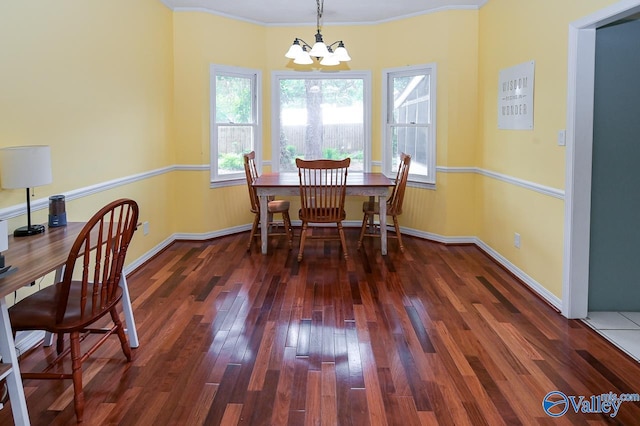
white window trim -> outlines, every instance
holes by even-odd
[[[210,64],[210,175],[211,187],[220,187],[234,185],[245,179],[244,172],[223,175],[219,175],[217,170],[218,148],[216,120],[216,75],[220,74],[225,75],[235,75],[246,78],[252,78],[254,83],[253,91],[254,137],[254,150],[256,154],[256,165],[260,171],[262,167],[262,98],[262,70],[215,64]]]
[[[383,173],[387,174],[390,178],[395,178],[397,171],[391,168],[392,160],[390,138],[390,131],[391,127],[388,123],[389,110],[388,99],[388,81],[391,75],[409,73],[424,72],[430,75],[430,101],[431,125],[429,128],[429,138],[432,142],[428,148],[429,161],[428,168],[432,172],[429,176],[412,174],[410,167],[409,181],[419,184],[421,188],[423,183],[427,188],[432,188],[436,182],[436,148],[437,142],[436,137],[437,97],[436,99],[437,77],[437,67],[436,63],[429,63],[418,65],[383,69],[382,88],[382,148],[382,167]]]
[[[280,131],[280,108],[279,83],[281,79],[316,79],[330,78],[362,79],[364,91],[363,95],[364,121],[363,125],[364,139],[364,162],[363,167],[365,172],[371,171],[371,156],[372,146],[371,129],[372,125],[371,116],[372,91],[371,78],[371,72],[367,71],[341,71],[338,73],[320,72],[318,71],[302,73],[298,71],[273,71],[271,81],[271,98],[272,126],[271,124],[272,158],[271,163],[273,172],[279,171],[279,157],[280,153],[279,149]]]

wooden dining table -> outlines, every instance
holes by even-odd
[[[268,229],[266,225],[268,221],[267,203],[270,196],[299,196],[300,192],[299,185],[299,177],[297,172],[284,172],[280,173],[266,173],[261,175],[253,183],[260,201],[261,241],[261,250],[263,254],[267,254],[268,248]],[[387,254],[386,202],[389,189],[394,185],[393,181],[381,173],[370,172],[366,173],[352,172],[347,175],[346,196],[362,196],[377,197],[380,204],[380,222],[381,252],[383,256]]]

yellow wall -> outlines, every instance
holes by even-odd
[[[557,133],[566,126],[568,25],[572,22],[616,2],[609,0],[577,0],[560,2],[549,0],[530,2],[507,0],[492,0],[480,9],[478,88],[479,122],[477,167],[559,190],[564,190],[565,168],[565,148],[557,145]],[[478,176],[478,188],[479,238],[560,299],[562,293],[564,201],[488,177]],[[498,77],[500,70],[532,60],[535,61],[534,127],[531,131],[497,130],[497,109]],[[514,248],[514,233],[521,234],[521,249]]]
[[[383,69],[408,65],[436,63],[438,67],[438,116],[437,120],[438,142],[438,166],[471,166],[475,155],[477,124],[477,11],[448,11],[375,26],[327,26],[322,29],[326,40],[345,40],[354,59],[341,69],[371,71],[373,92],[372,101],[372,161],[381,161],[381,93]],[[201,12],[176,12],[174,16],[176,111],[176,135],[178,163],[204,164],[209,162],[209,67],[211,63],[240,66],[263,70],[263,158],[271,161],[271,72],[296,69],[292,62],[284,58],[284,53],[295,37],[312,39],[315,27],[264,27]],[[445,235],[475,235],[476,229],[473,214],[474,176],[442,176],[438,177],[438,191],[408,190],[407,203],[431,203],[433,207],[428,214],[404,215],[400,218],[402,226]],[[179,229],[189,228],[194,233],[247,224],[252,218],[244,204],[245,210],[228,209],[224,198],[246,201],[246,188],[242,185],[234,188],[210,189],[205,185],[189,185],[181,197],[190,211],[176,224]],[[348,220],[361,220],[360,201],[350,199],[347,203]],[[408,43],[406,33],[412,34],[415,38]]]
[[[34,200],[47,199],[50,195],[68,192],[172,165],[175,161],[173,134],[173,76],[172,13],[156,0],[89,2],[61,0],[53,2],[4,1],[0,8],[0,146],[42,144],[51,145],[53,184],[36,188]],[[86,220],[100,205],[119,197],[134,197],[141,206],[141,220],[150,222],[151,234],[134,238],[129,259],[133,260],[147,252],[174,232],[172,207],[165,192],[169,176],[162,175],[68,202],[67,211],[69,220]],[[25,190],[1,190],[0,209],[25,203]],[[34,212],[34,223],[47,223],[47,213],[46,209]],[[27,224],[23,215],[9,221],[9,229]]]
[[[213,189],[209,188],[209,67],[212,63],[260,69],[263,74],[263,158],[271,161],[271,72],[294,69],[282,55],[295,36],[311,40],[315,27],[265,27],[201,12],[171,12],[157,0],[83,2],[68,0],[38,2],[4,1],[0,13],[0,146],[46,144],[52,147],[54,183],[36,189],[36,200],[175,165],[187,165],[190,169],[167,172],[67,202],[69,220],[85,220],[96,206],[123,195],[137,199],[141,206],[141,221],[150,221],[150,235],[135,237],[130,260],[137,259],[176,233],[207,234],[251,223],[245,185]],[[456,168],[477,168],[561,190],[564,186],[565,149],[556,145],[556,133],[565,126],[568,23],[611,4],[614,0],[582,0],[554,1],[490,0],[479,10],[443,11],[376,25],[323,27],[326,40],[345,40],[353,58],[345,69],[372,72],[372,160],[381,162],[382,116],[382,71],[387,68],[428,63],[437,63],[437,190],[408,188],[401,225],[417,232],[447,237],[475,236],[556,296],[561,296],[564,201],[477,173],[454,173]],[[531,131],[497,130],[497,87],[499,70],[531,60],[535,61],[535,128]],[[1,190],[0,212],[25,201],[23,190]],[[348,201],[348,220],[360,220],[358,200]],[[34,212],[35,222],[46,222],[46,209]],[[513,248],[513,233],[521,233],[522,248]],[[10,229],[24,224],[24,216],[10,219]]]

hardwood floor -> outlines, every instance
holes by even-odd
[[[128,278],[141,345],[133,351],[134,361],[127,364],[115,337],[84,363],[85,424],[158,425],[414,425],[639,424],[640,402],[623,402],[616,415],[576,413],[569,402],[567,413],[555,419],[543,412],[543,398],[553,390],[591,402],[591,395],[640,393],[640,366],[583,324],[562,317],[474,246],[447,246],[406,236],[404,255],[397,248],[397,241],[389,241],[389,256],[380,256],[379,241],[366,240],[362,251],[356,251],[357,230],[346,229],[351,259],[342,259],[339,242],[308,241],[302,263],[296,262],[297,244],[289,251],[283,238],[270,240],[270,255],[262,256],[256,244],[250,253],[246,251],[248,232],[205,242],[177,242]],[[75,422],[70,381],[28,381],[24,382],[32,425],[61,425]],[[43,368],[52,349],[39,347],[21,359],[21,369]],[[0,424],[11,424],[11,410],[7,407],[0,411]]]

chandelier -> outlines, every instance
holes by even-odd
[[[315,43],[311,46],[300,38],[296,38],[285,55],[286,58],[293,59],[294,64],[305,65],[313,64],[313,56],[324,66],[334,66],[351,60],[342,40],[326,45],[323,40],[320,27],[320,23],[323,13],[324,0],[316,0],[317,6],[317,32],[315,35]],[[332,48],[337,45],[335,52]]]

